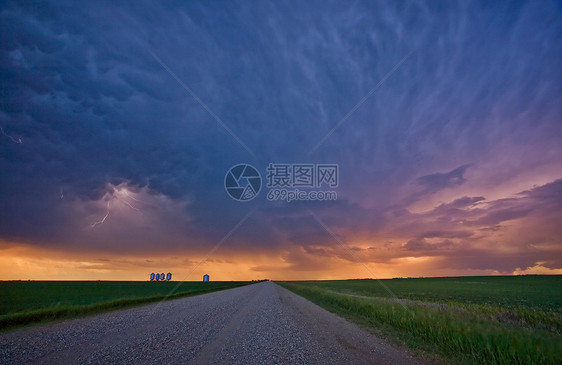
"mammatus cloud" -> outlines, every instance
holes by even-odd
[[[350,259],[308,212],[312,211],[367,262],[410,267],[423,273],[470,270],[522,271],[530,267],[558,268],[559,180],[562,176],[562,99],[560,8],[555,2],[500,3],[491,8],[460,2],[436,6],[433,2],[414,1],[405,6],[389,3],[330,4],[261,2],[250,6],[241,1],[218,5],[203,2],[169,5],[147,2],[135,6],[100,2],[77,5],[65,1],[33,3],[13,1],[0,6],[0,75],[2,82],[0,110],[0,240],[9,248],[25,247],[87,255],[103,251],[114,265],[130,257],[171,255],[201,256],[235,226],[254,205],[258,209],[216,254],[237,257],[257,272],[317,272],[324,278]],[[248,161],[262,170],[269,162],[339,163],[341,176],[337,202],[273,204],[261,196],[246,206],[229,199],[223,188],[224,173],[235,164]],[[307,154],[410,50],[416,50],[308,159]],[[257,156],[252,157],[150,54],[156,55]]]

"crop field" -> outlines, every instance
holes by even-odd
[[[87,281],[5,281],[0,283],[0,330],[21,325],[57,319],[67,318],[158,301],[164,299],[174,290],[172,294],[167,299],[199,294],[245,285],[250,282],[175,282]]]
[[[440,358],[462,363],[523,364],[562,364],[562,276],[538,276],[508,276],[394,279],[384,280],[307,281],[277,283],[288,289],[333,312],[369,328],[379,334],[427,354],[435,354]]]

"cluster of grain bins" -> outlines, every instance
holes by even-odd
[[[150,276],[150,281],[170,281],[172,278],[172,274],[168,272],[167,274],[161,273],[151,273]],[[209,282],[210,280],[210,276],[206,273],[203,277],[203,282]]]
[[[163,273],[151,273],[150,276],[150,281],[170,281],[172,277],[172,274],[170,273],[165,274]]]

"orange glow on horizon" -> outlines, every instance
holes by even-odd
[[[321,257],[308,269],[301,267],[295,268],[283,258],[283,254],[259,255],[242,254],[225,256],[218,252],[194,271],[191,276],[186,277],[205,254],[192,255],[193,259],[188,259],[186,254],[155,257],[125,256],[101,256],[94,253],[81,254],[39,249],[23,245],[2,248],[0,259],[0,280],[108,280],[141,281],[148,280],[150,272],[172,272],[174,280],[200,281],[205,272],[211,276],[211,280],[222,281],[239,281],[265,279],[278,280],[339,280],[357,278],[373,278],[370,272],[374,273],[376,278],[450,276],[493,275],[503,274],[493,270],[455,270],[442,267],[442,257],[407,257],[390,259],[383,263],[365,263],[370,273],[361,263],[336,257]],[[523,270],[519,268],[512,273],[516,275],[527,274],[562,274],[562,269],[548,269],[539,263],[533,267]]]

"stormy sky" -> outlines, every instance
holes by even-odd
[[[151,271],[172,270],[179,280],[209,254],[192,279],[206,272],[219,279],[308,279],[370,277],[362,262],[379,277],[562,272],[562,8],[559,2],[395,1],[130,2],[10,1],[0,4],[1,133],[0,138],[0,279],[142,279]],[[338,164],[337,201],[268,201],[265,183],[268,164]],[[240,163],[252,164],[261,174],[264,186],[257,197],[244,203],[230,198],[224,186],[226,171]]]

